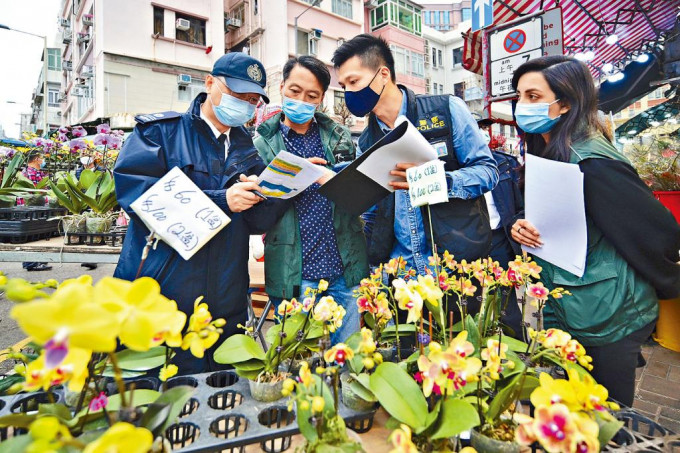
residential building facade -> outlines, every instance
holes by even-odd
[[[47,130],[56,130],[62,123],[60,100],[61,76],[61,49],[59,45],[58,37],[47,37],[47,64],[44,64],[40,72],[36,86],[32,93],[31,112],[27,124],[21,124],[23,131],[34,132],[39,134],[43,134],[45,130],[45,121],[47,121]],[[44,77],[47,77],[47,93],[45,93]],[[42,56],[40,60],[44,63],[45,53],[41,52]],[[23,115],[22,116],[22,123],[25,122]],[[45,108],[47,111],[45,116]]]
[[[423,36],[422,6],[409,0],[371,0],[366,3],[365,12],[365,32],[384,38],[390,45],[395,61],[395,68],[397,83],[403,84],[418,94],[426,93],[425,60],[425,40]]]
[[[344,107],[344,91],[340,86],[331,60],[334,52],[342,43],[363,32],[364,10],[363,0],[323,0],[319,2],[296,0],[280,0],[265,9],[263,0],[225,0],[225,21],[226,25],[225,46],[226,51],[244,51],[263,62],[267,75],[267,92],[271,102],[266,108],[267,112],[275,111],[280,107],[282,74],[284,64],[290,57],[298,55],[314,55],[328,66],[331,76],[331,83],[325,96],[322,109],[329,115],[355,129],[363,129],[364,119],[351,116]]]
[[[61,13],[62,51],[61,107],[64,124],[77,124],[107,120],[114,127],[130,128],[134,126],[134,115],[171,110],[185,111],[196,94],[202,91],[205,78],[217,58],[224,53],[224,5],[222,1],[158,0],[160,1],[120,0],[113,2],[101,0],[63,0]]]
[[[422,14],[424,25],[436,30],[445,32],[453,30],[462,22],[467,21],[471,21],[472,17],[471,0],[465,0],[455,3],[443,3],[423,5],[423,12]]]

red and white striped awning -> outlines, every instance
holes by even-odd
[[[678,17],[680,0],[498,0],[494,0],[494,25],[502,24],[528,14],[561,6],[563,13],[564,46],[565,54],[573,55],[590,51],[594,52],[594,57],[587,62],[595,78],[605,75],[602,66],[609,63],[620,69],[624,67],[628,58],[632,58],[651,47],[663,43],[664,35],[672,30]],[[483,74],[482,61],[481,31],[473,32],[469,31],[465,34],[464,60],[463,67],[479,74]],[[614,34],[619,38],[615,44],[606,43],[606,37]]]

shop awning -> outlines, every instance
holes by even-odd
[[[633,137],[643,132],[648,129],[662,127],[667,129],[667,133],[672,132],[678,128],[678,118],[680,118],[680,96],[676,95],[675,97],[665,102],[652,107],[630,119],[630,120],[620,126],[616,130],[616,136],[624,138]]]
[[[680,0],[615,0],[609,1],[591,0],[494,0],[494,25],[502,24],[528,14],[561,6],[563,11],[564,48],[566,54],[574,55],[591,51],[594,55],[587,63],[596,79],[609,73],[602,68],[606,64],[613,64],[613,71],[622,70],[631,60],[663,43],[666,33],[673,29],[677,19]],[[464,68],[482,75],[481,40],[481,31],[473,32],[469,31],[462,35],[466,38],[464,53]],[[615,43],[609,44],[605,38],[615,34],[618,38]]]

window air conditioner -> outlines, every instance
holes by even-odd
[[[180,18],[176,20],[176,29],[182,31],[186,31],[190,29],[190,20]]]
[[[187,86],[191,83],[192,79],[191,75],[187,74],[178,74],[177,79],[177,84],[180,86]]]

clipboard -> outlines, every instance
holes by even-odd
[[[319,188],[318,192],[326,197],[347,212],[353,215],[360,215],[392,192],[357,169],[376,150],[399,139],[406,133],[409,123],[405,121],[398,124],[395,128],[385,135],[359,157]]]

